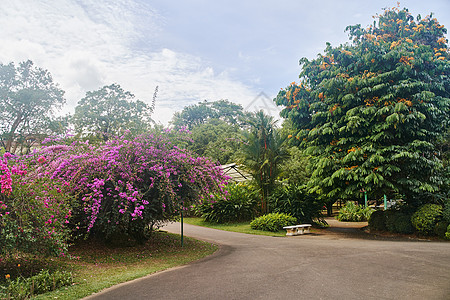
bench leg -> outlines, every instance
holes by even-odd
[[[297,234],[297,232],[296,228],[292,228],[290,229],[286,229],[287,231],[286,236],[293,236]]]
[[[303,233],[304,235],[304,228],[299,228],[298,230],[298,234],[302,235]]]
[[[304,230],[304,233],[310,233],[310,227],[306,227]]]

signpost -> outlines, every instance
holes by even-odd
[[[183,247],[184,242],[183,227],[183,206],[181,209],[181,247]]]

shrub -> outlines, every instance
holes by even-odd
[[[227,196],[225,199],[222,195],[217,196],[211,201],[206,201],[197,207],[205,221],[217,223],[222,223],[252,220],[256,215],[258,199],[258,192],[252,187],[242,183],[237,184],[231,184],[226,188]]]
[[[394,224],[394,228],[395,232],[403,234],[410,234],[414,232],[414,228],[411,222],[411,216],[400,212],[395,215]]]
[[[450,223],[450,200],[447,200],[447,201],[444,206],[442,213],[442,219],[449,223]]]
[[[93,234],[102,239],[108,239],[112,236],[120,235],[132,238],[139,242],[145,242],[154,226],[177,217],[182,207],[188,207],[202,198],[210,197],[213,193],[220,194],[228,179],[217,164],[204,157],[196,157],[191,152],[179,148],[171,142],[171,137],[164,133],[152,133],[134,137],[125,135],[94,145],[88,143],[76,142],[69,145],[56,145],[43,147],[38,151],[48,162],[45,166],[45,171],[50,173],[53,178],[61,179],[71,183],[71,193],[76,196],[78,207],[74,212],[74,222],[79,223],[80,233]]]
[[[385,226],[387,231],[392,232],[396,232],[395,223],[396,219],[396,215],[399,213],[395,210],[393,209],[389,209],[384,212],[385,216]]]
[[[364,207],[364,208],[354,203],[355,202],[348,201],[344,207],[340,209],[337,219],[340,221],[345,221],[354,222],[365,221],[369,219],[373,211],[372,209],[368,207]]]
[[[41,294],[58,289],[64,286],[70,286],[72,283],[72,274],[69,272],[64,272],[56,271],[50,274],[48,270],[43,270],[38,274],[29,278],[25,278],[19,277],[14,280],[11,280],[5,285],[0,286],[0,295],[1,299],[30,299],[34,295]]]
[[[368,221],[369,227],[372,230],[378,230],[382,231],[386,230],[386,224],[385,226],[386,221],[386,217],[384,211],[378,210],[372,213]]]
[[[442,215],[442,206],[435,204],[425,204],[416,211],[411,217],[411,221],[416,230],[421,233],[427,235],[433,234],[436,223],[441,219]]]
[[[448,225],[447,230],[447,232],[445,234],[445,239],[446,239],[450,240],[450,225]]]
[[[447,226],[448,228],[449,223],[445,221],[441,221],[437,222],[435,227],[434,229],[434,233],[439,237],[444,238],[447,231]]]
[[[64,181],[53,180],[44,172],[36,172],[45,161],[40,157],[33,154],[23,157],[19,157],[6,153],[0,160],[1,189],[0,198],[0,255],[7,256],[11,255],[18,251],[36,254],[57,255],[64,254],[67,250],[67,241],[70,235],[70,230],[67,225],[71,213],[70,198],[67,194],[67,186]]]
[[[297,219],[301,223],[311,223],[315,222],[323,223],[323,218],[321,213],[323,205],[323,202],[313,195],[307,193],[304,187],[299,185],[292,184],[290,185],[282,186],[276,189],[269,199],[270,207],[274,213],[283,213],[291,215]]]
[[[297,222],[296,218],[290,215],[282,213],[270,213],[257,218],[252,221],[250,225],[252,229],[275,232],[279,231],[283,229],[283,227],[293,225]]]

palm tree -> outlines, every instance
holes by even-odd
[[[271,191],[274,189],[275,181],[279,174],[279,166],[284,159],[289,156],[284,144],[285,138],[281,136],[276,127],[276,121],[272,116],[266,115],[262,110],[253,114],[249,122],[250,126],[250,130],[244,133],[244,144],[241,150],[240,161],[246,168],[248,172],[252,175],[261,192],[261,205],[263,214],[269,212],[268,202],[267,201]]]

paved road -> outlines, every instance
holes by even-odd
[[[221,244],[220,250],[210,257],[185,266],[162,272],[108,289],[101,293],[89,297],[89,299],[328,299],[413,299],[428,300],[433,299],[446,300],[450,299],[450,243],[438,242],[369,240],[357,238],[349,238],[334,234],[317,234],[289,237],[256,236],[204,228],[185,224],[185,235]],[[165,229],[172,232],[179,232],[179,224],[170,224]]]

